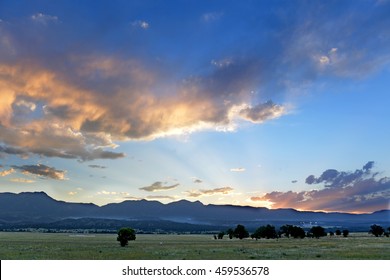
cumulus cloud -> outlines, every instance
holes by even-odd
[[[146,68],[138,61],[132,59],[125,61],[109,57],[80,57],[70,61],[71,67],[77,67],[76,71],[50,71],[35,64],[26,63],[10,65],[0,64],[0,89],[2,93],[2,99],[0,103],[0,142],[4,142],[2,152],[24,155],[35,154],[50,157],[72,158],[81,160],[114,159],[125,157],[123,153],[110,150],[119,147],[113,142],[119,140],[151,140],[164,136],[185,134],[207,129],[229,130],[239,118],[257,123],[282,115],[282,107],[269,102],[264,105],[249,105],[249,94],[247,90],[253,83],[255,65],[248,61],[239,61],[217,69],[209,76],[190,78],[177,85],[173,93],[161,96],[154,91],[158,84],[164,92],[164,84],[161,73]]]
[[[348,5],[339,8],[341,17],[333,16],[332,4],[323,7],[323,13],[318,13],[318,7],[302,3],[302,9],[275,25],[274,36],[265,37],[266,44],[250,41],[240,42],[240,52],[228,48],[228,58],[212,60],[208,57],[196,64],[196,73],[181,69],[161,59],[157,61],[130,50],[108,56],[102,47],[92,54],[83,51],[70,53],[66,47],[79,40],[76,45],[85,45],[88,50],[92,47],[109,45],[108,41],[84,40],[66,36],[75,32],[57,32],[64,35],[52,40],[52,36],[31,36],[29,26],[0,24],[0,54],[1,58],[0,69],[0,142],[9,152],[13,149],[21,151],[18,156],[35,155],[83,160],[92,160],[102,158],[118,159],[126,155],[114,150],[118,141],[149,140],[174,135],[182,135],[204,130],[233,131],[244,121],[259,124],[287,114],[286,104],[262,100],[284,100],[279,93],[293,87],[309,84],[321,75],[332,75],[340,77],[355,77],[370,73],[388,64],[390,60],[388,49],[390,43],[388,33],[389,18],[382,7],[362,12]],[[60,20],[56,16],[37,13],[30,17],[32,21],[46,24]],[[224,15],[218,11],[200,15],[203,21],[211,23]],[[137,28],[150,29],[149,22],[137,20],[131,23]],[[252,91],[260,92],[254,98]]]
[[[276,191],[268,193],[262,196],[255,197],[251,197],[251,201],[266,201],[271,202],[274,208],[294,208],[304,210],[317,210],[332,211],[355,212],[371,212],[384,209],[389,209],[390,191],[390,178],[386,177],[381,178],[377,178],[378,173],[371,173],[374,162],[368,162],[364,167],[353,172],[341,172],[334,169],[329,169],[323,172],[318,178],[313,175],[309,176],[306,180],[306,184],[324,184],[324,188],[313,190],[296,192],[292,191],[284,192]]]
[[[175,189],[181,184],[176,184],[172,185],[164,186],[164,183],[159,181],[152,184],[152,185],[140,188],[138,189],[143,190],[149,192],[166,191]]]
[[[32,165],[12,166],[15,170],[20,170],[23,174],[36,175],[40,177],[53,179],[58,180],[65,180],[65,175],[66,171],[58,170],[52,167],[47,166],[42,164],[38,164],[36,165]]]
[[[204,189],[193,191],[188,191],[187,194],[188,197],[198,197],[206,195],[211,196],[211,195],[222,194],[228,194],[234,190],[233,188],[229,187],[224,187],[220,188],[208,189]]]
[[[375,162],[371,161],[364,165],[362,169],[358,169],[353,172],[340,172],[334,169],[329,169],[325,171],[317,178],[313,175],[308,176],[305,182],[308,184],[314,184],[325,183],[325,187],[333,188],[334,187],[343,187],[354,182],[354,181],[361,180],[365,176],[370,174]]]

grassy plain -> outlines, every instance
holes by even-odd
[[[345,259],[378,260],[390,260],[390,238],[382,237],[377,238],[364,233],[353,233],[347,238],[339,236],[329,237],[329,236],[318,239],[307,238],[303,239],[282,238],[277,240],[254,240],[248,239],[244,240],[232,239],[214,240],[212,235],[144,235],[138,234],[136,241],[131,241],[127,247],[120,247],[116,239],[116,235],[110,234],[82,235],[59,233],[22,233],[0,232],[0,259],[5,260],[15,259],[20,260],[92,260],[96,259],[111,260],[141,259],[152,260],[212,259],[221,260],[237,259],[307,260],[320,259],[341,260]]]

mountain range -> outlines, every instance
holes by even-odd
[[[383,210],[368,214],[332,213],[305,211],[299,211],[292,209],[270,209],[263,207],[258,207],[227,205],[205,205],[198,201],[192,202],[185,200],[164,204],[157,201],[137,200],[131,200],[99,206],[91,203],[73,203],[55,200],[43,192],[24,192],[19,194],[11,193],[0,193],[0,229],[9,229],[33,227],[61,229],[72,229],[76,228],[83,229],[113,229],[125,225],[129,225],[140,230],[153,231],[159,230],[164,231],[209,231],[228,228],[240,223],[245,225],[250,229],[269,223],[274,225],[293,224],[298,224],[305,227],[316,224],[331,227],[344,227],[365,230],[372,224],[381,224],[387,227],[390,225],[390,210]]]

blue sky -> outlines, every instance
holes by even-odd
[[[385,0],[372,1],[0,1],[0,192],[44,191],[58,200],[103,204],[132,199],[158,200],[164,203],[184,199],[206,203],[246,205],[321,211],[368,212],[389,208],[390,188],[389,118],[390,56],[390,2]]]

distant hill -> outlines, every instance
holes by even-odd
[[[54,228],[58,229],[85,228],[114,229],[124,224],[129,224],[138,229],[151,231],[155,230],[170,231],[206,231],[226,228],[241,223],[253,228],[269,223],[280,225],[288,223],[309,226],[313,224],[318,224],[330,227],[343,227],[365,229],[374,223],[390,226],[390,210],[383,210],[368,214],[328,213],[322,212],[300,211],[292,209],[269,209],[262,207],[239,206],[229,205],[205,205],[198,201],[194,202],[183,200],[165,204],[155,201],[140,200],[134,201],[130,200],[119,203],[113,203],[101,206],[90,203],[72,203],[55,200],[43,192],[24,192],[19,194],[11,193],[0,193],[0,228],[7,229],[25,227]]]

